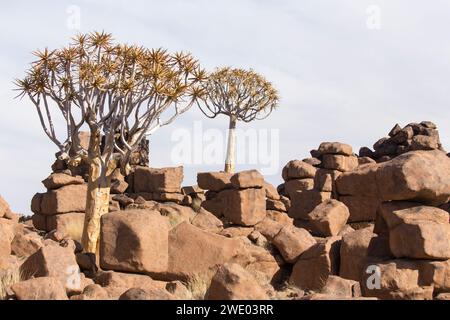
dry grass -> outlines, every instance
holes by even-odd
[[[186,287],[190,291],[193,300],[204,300],[206,294],[211,284],[212,278],[215,274],[215,270],[213,270],[200,274],[196,274],[189,277],[185,283]]]
[[[0,272],[0,300],[6,300],[7,298],[7,290],[13,285],[19,282],[23,281],[24,278],[20,270],[19,266],[13,268],[4,270]]]

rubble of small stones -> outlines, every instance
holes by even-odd
[[[302,300],[350,300],[373,299],[404,300],[449,300],[450,293],[450,159],[441,146],[436,126],[429,122],[392,128],[388,138],[378,141],[373,151],[363,147],[357,156],[349,144],[323,141],[306,159],[289,161],[282,169],[283,183],[276,187],[267,182],[257,170],[249,170],[231,174],[223,172],[199,172],[196,186],[183,186],[183,167],[150,168],[146,157],[137,152],[131,175],[124,177],[116,171],[112,184],[109,213],[102,216],[98,263],[94,263],[82,250],[80,241],[84,220],[87,172],[56,161],[49,176],[42,181],[47,192],[35,194],[31,202],[32,218],[24,218],[12,212],[6,200],[0,197],[0,298],[23,300],[55,299],[60,300],[180,300],[192,299],[239,300],[293,299]]]

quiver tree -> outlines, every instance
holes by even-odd
[[[100,231],[100,216],[108,212],[111,175],[116,168],[120,168],[122,174],[127,175],[130,169],[129,162],[130,156],[145,136],[151,134],[159,128],[172,122],[175,118],[189,109],[201,95],[205,78],[205,71],[201,70],[197,61],[189,54],[182,53],[170,54],[162,49],[150,49],[128,45],[113,44],[111,34],[95,33],[77,36],[72,44],[59,50],[50,51],[46,49],[34,53],[38,60],[33,62],[25,78],[16,82],[21,97],[26,96],[33,102],[45,133],[59,148],[59,157],[74,167],[84,159],[89,165],[88,193],[82,243],[85,252],[95,254]],[[83,126],[90,130],[90,141],[88,149],[83,149],[78,138],[78,134]],[[59,131],[55,127],[55,116],[60,116],[64,129]],[[101,148],[102,136],[104,142]]]
[[[209,118],[214,118],[220,114],[225,115],[229,117],[229,123],[228,140],[225,164],[225,172],[229,172],[233,173],[235,169],[235,164],[236,134],[235,130],[237,121],[250,122],[256,119],[264,119],[272,112],[277,105],[279,99],[277,90],[262,76],[251,70],[247,70],[226,68],[222,68],[211,74],[205,84],[205,95],[202,102],[197,101],[202,112]]]

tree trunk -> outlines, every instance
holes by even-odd
[[[82,241],[83,248],[85,253],[97,254],[98,244],[100,232],[100,222],[101,216],[109,211],[110,182],[111,178],[107,172],[108,168],[104,165],[102,163],[100,158],[91,160],[86,204],[86,209]]]
[[[235,171],[236,148],[236,131],[235,133],[236,125],[236,118],[232,116],[230,116],[229,130],[228,141],[226,158],[225,165],[225,172],[230,173],[234,173]]]
[[[109,199],[112,173],[116,167],[116,162],[110,159],[107,164],[102,157],[100,148],[101,142],[101,132],[95,128],[91,128],[91,133],[88,152],[89,164],[90,164],[85,217],[82,239],[83,252],[92,254],[94,258],[98,256],[97,252],[100,233],[100,224],[101,216],[109,211]]]

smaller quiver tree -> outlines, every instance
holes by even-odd
[[[262,76],[251,70],[234,69],[227,67],[217,70],[209,76],[205,86],[205,93],[204,98],[201,102],[197,101],[199,107],[204,114],[209,118],[214,118],[220,114],[228,116],[229,120],[228,140],[224,172],[234,173],[235,169],[236,147],[236,132],[235,132],[237,121],[250,122],[254,120],[259,120],[267,118],[277,106],[279,99],[277,90]]]
[[[96,32],[91,34],[77,36],[72,44],[59,50],[46,50],[33,53],[39,59],[33,62],[25,78],[15,81],[20,91],[19,97],[28,97],[35,106],[42,126],[49,139],[57,145],[61,159],[74,166],[85,160],[90,165],[85,220],[82,243],[85,252],[96,254],[100,231],[100,216],[108,212],[111,176],[116,168],[120,168],[122,174],[127,175],[130,169],[129,162],[130,157],[144,137],[151,134],[161,127],[169,124],[177,117],[189,109],[201,95],[206,73],[200,69],[199,64],[190,54],[182,53],[170,54],[164,49],[150,49],[129,45],[114,44],[110,34]],[[84,126],[90,130],[90,141],[87,150],[80,145],[78,134]],[[58,131],[55,127],[55,115],[60,117],[63,129]]]

